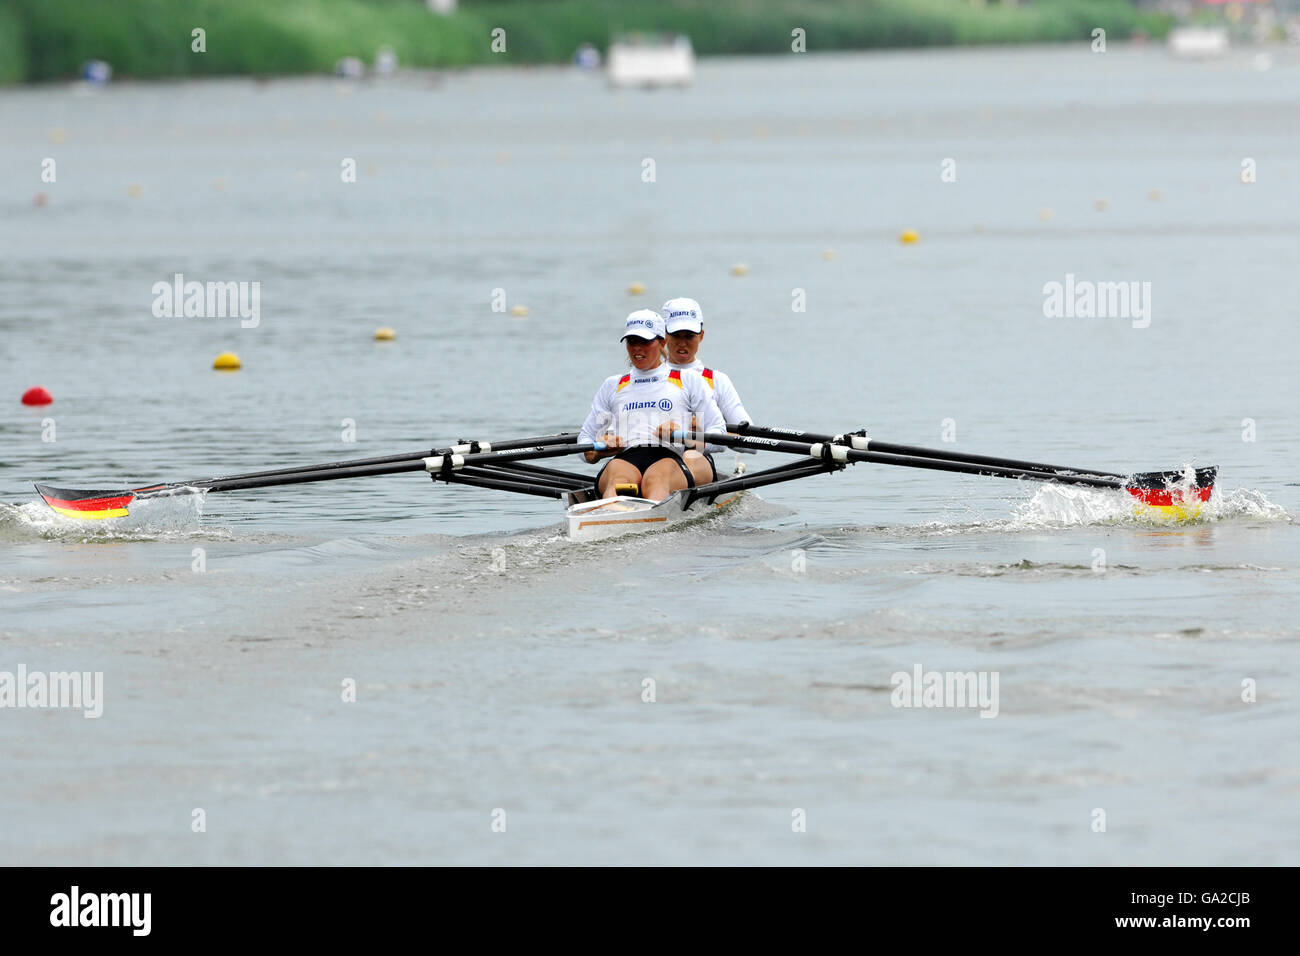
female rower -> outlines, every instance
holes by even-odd
[[[752,421],[731,380],[725,373],[706,367],[697,354],[704,338],[702,311],[698,302],[689,298],[673,298],[664,303],[660,312],[666,327],[668,360],[673,368],[691,369],[700,373],[713,392],[715,401],[728,424],[738,424]]]
[[[608,377],[598,389],[578,442],[603,441],[609,450],[585,454],[589,463],[610,455],[615,456],[596,477],[601,498],[613,495],[620,485],[637,485],[641,497],[658,501],[679,490],[711,482],[716,478],[711,462],[699,454],[685,459],[686,446],[672,444],[673,433],[696,421],[702,431],[724,430],[726,424],[703,378],[697,372],[671,368],[666,360],[663,319],[654,310],[639,310],[627,316],[623,340],[632,368],[626,373]]]
[[[704,331],[701,307],[696,300],[683,297],[668,300],[661,308],[661,316],[665,323],[668,360],[672,368],[695,371],[705,380],[726,423],[735,425],[752,421],[728,375],[708,367],[696,356],[704,338]],[[713,445],[700,450],[687,450],[684,457],[689,466],[696,457],[702,457],[714,468],[711,452],[723,450],[723,446]],[[692,430],[698,430],[693,422]]]

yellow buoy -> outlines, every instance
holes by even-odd
[[[380,327],[374,331],[374,339],[378,341],[391,341],[395,339],[395,331],[389,327]]]
[[[529,308],[524,305],[515,305],[510,308],[510,315],[517,317],[526,317],[529,313]]]
[[[1097,212],[1104,212],[1108,210],[1110,206],[1110,201],[1104,198],[1100,198],[1094,201],[1094,207]]]
[[[236,370],[241,368],[241,362],[238,356],[232,352],[223,352],[216,357],[213,363],[213,368],[219,370]]]
[[[904,244],[913,244],[919,241],[920,237],[918,232],[912,229],[907,229],[902,232],[899,237],[899,241]]]
[[[748,275],[749,271],[749,267],[745,264],[741,263],[737,263],[731,267],[731,275],[738,277],[742,277]]]
[[[832,249],[827,249],[822,252],[822,259],[826,261],[833,261],[836,257],[836,251]]]
[[[646,291],[646,287],[643,283],[634,281],[628,285],[628,294],[635,296],[644,294]]]
[[[1046,207],[1039,209],[1038,216],[1039,220],[1044,222],[1051,221],[1054,217],[1054,212],[1051,208]]]
[[[1163,196],[1162,190],[1158,188],[1152,188],[1148,194],[1148,199],[1154,202],[1158,202],[1162,200]]]
[[[127,194],[130,198],[137,198],[142,195],[143,190],[141,186],[136,184],[128,185]]]

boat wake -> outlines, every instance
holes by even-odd
[[[92,521],[64,517],[39,500],[18,505],[0,504],[0,541],[17,541],[43,539],[78,542],[163,540],[188,537],[200,532],[205,494],[198,493],[144,499],[133,502],[128,516]]]

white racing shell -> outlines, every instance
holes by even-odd
[[[711,503],[698,499],[688,508],[682,508],[682,494],[677,492],[660,502],[642,498],[619,496],[570,506],[566,512],[567,534],[571,540],[587,542],[629,534],[659,530],[707,516],[732,503],[745,492],[737,490]]]

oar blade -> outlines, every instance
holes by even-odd
[[[1199,516],[1203,504],[1210,499],[1217,476],[1217,466],[1207,466],[1195,469],[1189,482],[1187,471],[1177,470],[1134,474],[1127,481],[1124,488],[1138,501],[1139,512],[1176,521],[1192,520]]]
[[[47,505],[59,514],[72,518],[88,520],[100,520],[127,516],[129,503],[135,498],[135,492],[128,490],[103,490],[63,489],[36,483],[35,488]]]

